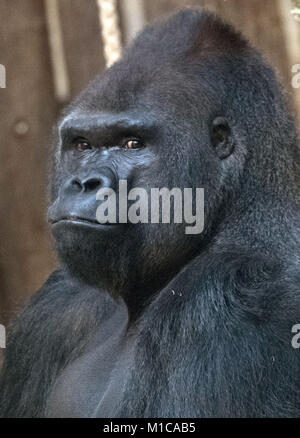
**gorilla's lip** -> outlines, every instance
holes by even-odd
[[[56,219],[52,220],[50,219],[49,221],[52,227],[60,224],[71,225],[85,226],[95,228],[108,228],[106,229],[112,228],[116,228],[114,227],[121,225],[117,223],[110,223],[102,224],[95,220],[85,218],[77,216],[71,216],[67,217],[63,217]]]

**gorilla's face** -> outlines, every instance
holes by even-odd
[[[214,223],[214,217],[220,207],[219,199],[224,177],[224,162],[234,150],[230,127],[225,119],[217,115],[210,102],[217,100],[203,96],[203,89],[181,74],[166,71],[153,77],[148,72],[131,73],[130,62],[123,60],[111,68],[102,78],[98,78],[80,95],[60,124],[59,133],[60,139],[53,185],[53,203],[49,210],[49,218],[57,244],[59,255],[72,274],[91,284],[104,286],[115,294],[123,290],[123,295],[142,287],[144,295],[152,293],[169,279],[190,259],[200,250]],[[192,235],[185,234],[187,223],[174,223],[174,203],[171,202],[170,223],[151,223],[151,192],[152,188],[177,188],[184,192],[185,188],[204,188],[205,204],[204,232]],[[127,194],[134,188],[143,188],[149,196],[149,223],[135,223],[122,221],[119,216],[119,181],[127,183]],[[105,224],[100,224],[96,217],[97,208],[107,199],[96,196],[100,189],[113,190],[116,195],[116,221],[110,220]],[[127,206],[126,215],[134,200],[130,199]]]

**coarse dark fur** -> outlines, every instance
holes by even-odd
[[[133,187],[205,187],[205,229],[201,235],[185,235],[180,224],[139,224],[127,227],[123,233],[112,235],[95,232],[92,240],[86,231],[55,233],[62,268],[53,274],[14,323],[9,339],[0,384],[0,417],[82,416],[149,417],[300,417],[300,351],[291,347],[292,326],[300,322],[300,259],[299,202],[300,150],[295,124],[273,71],[253,48],[234,30],[209,13],[192,10],[185,10],[146,29],[125,52],[123,58],[100,77],[96,78],[68,109],[64,121],[86,116],[85,131],[90,130],[90,114],[127,114],[130,119],[136,114],[152,127],[145,129],[148,147],[136,152],[88,152],[87,158],[71,159],[67,148],[59,144],[52,187],[52,204],[60,199],[67,174],[83,175],[87,168],[90,176],[103,167],[112,169],[117,179],[128,178]],[[213,120],[225,119],[225,134],[212,134]]]

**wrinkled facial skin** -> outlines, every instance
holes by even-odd
[[[178,92],[171,103],[167,83],[159,85],[161,81],[157,80],[143,92],[137,93],[129,104],[116,104],[116,96],[110,96],[110,89],[128,90],[129,85],[119,79],[119,86],[114,85],[114,74],[109,71],[104,78],[94,82],[80,97],[60,124],[59,131],[60,142],[57,154],[56,165],[53,181],[53,202],[49,209],[49,219],[62,263],[70,270],[72,275],[89,284],[104,287],[115,296],[132,297],[137,302],[140,289],[144,298],[152,294],[170,279],[199,251],[213,224],[211,220],[200,235],[185,235],[186,224],[150,224],[99,224],[96,220],[96,210],[100,203],[96,198],[97,191],[104,187],[118,191],[119,180],[127,180],[128,191],[135,187],[144,188],[150,194],[150,188],[205,188],[205,217],[216,215],[220,203],[217,198],[220,192],[224,165],[216,152],[215,143],[223,144],[225,137],[212,136],[213,110],[203,113],[197,111],[193,101],[188,116],[182,110],[182,101],[188,107],[186,91]],[[199,96],[195,96],[196,102],[201,95],[199,90]]]

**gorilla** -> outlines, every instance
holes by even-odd
[[[187,9],[147,27],[124,52],[122,59],[93,81],[68,108],[59,123],[48,216],[60,260],[60,266],[33,297],[11,327],[0,383],[0,411],[2,417],[95,417],[99,418],[264,417],[300,417],[300,351],[292,347],[292,327],[300,321],[300,225],[299,206],[300,150],[294,119],[273,70],[239,33],[209,12]],[[204,227],[202,233],[186,234],[185,223],[158,223],[111,221],[103,224],[96,220],[99,190],[117,190],[120,180],[127,181],[128,189],[143,188],[148,194],[152,188],[204,188]],[[176,208],[171,201],[172,218]]]

